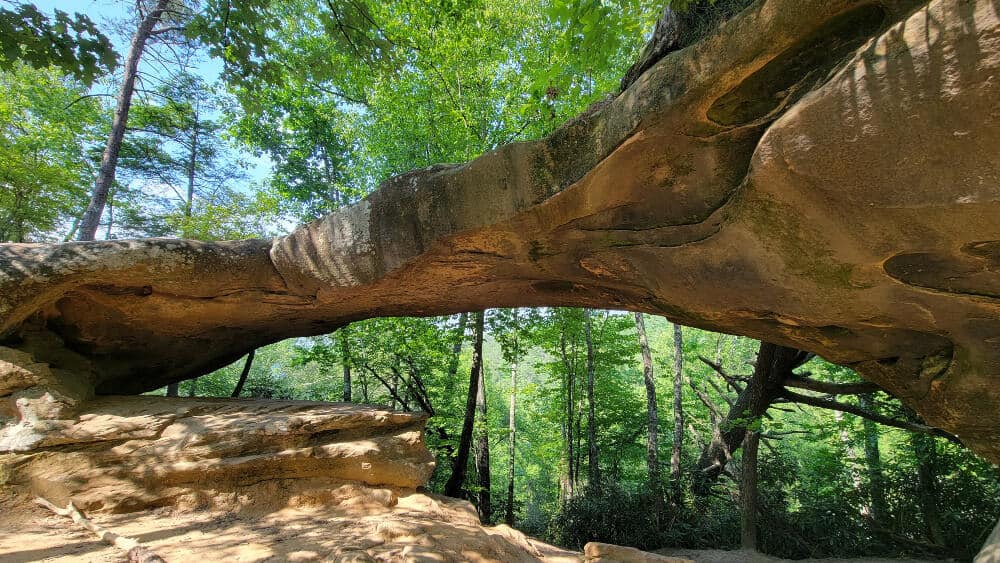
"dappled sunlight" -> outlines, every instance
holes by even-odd
[[[412,490],[391,490],[356,487],[348,499],[316,506],[290,507],[259,515],[209,510],[181,511],[167,508],[119,515],[109,514],[90,515],[101,526],[135,539],[169,561],[204,559],[223,561],[262,561],[272,559],[287,561],[313,561],[353,557],[357,560],[408,560],[419,555],[429,561],[498,561],[579,561],[578,555],[540,543],[504,526],[481,528],[473,508],[466,502],[418,493]],[[97,561],[116,560],[121,554],[87,536],[87,532],[68,531],[66,520],[29,507],[30,517],[22,522],[7,526],[0,542],[0,560],[21,562],[39,560],[70,561],[83,555]]]

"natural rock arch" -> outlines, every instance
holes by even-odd
[[[0,343],[8,348],[0,360],[0,395],[8,395],[19,419],[58,419],[92,394],[133,394],[206,373],[260,345],[291,336],[325,333],[347,322],[379,315],[430,315],[501,306],[554,305],[616,307],[664,315],[684,324],[751,336],[819,353],[831,361],[852,366],[991,461],[1000,457],[1000,224],[1000,9],[993,0],[769,0],[756,3],[702,41],[665,57],[610,103],[563,126],[544,140],[505,146],[466,164],[435,166],[391,179],[364,201],[272,241],[202,243],[175,239],[35,245],[0,245]],[[30,448],[40,433],[22,426],[0,436],[4,448]]]

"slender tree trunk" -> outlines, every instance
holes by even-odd
[[[671,455],[670,477],[673,489],[673,500],[675,504],[681,504],[681,456],[683,444],[684,432],[683,397],[683,340],[682,327],[674,323],[673,328],[674,360],[673,367],[673,415],[674,419],[673,440]]]
[[[397,408],[398,386],[399,380],[398,374],[398,370],[394,369],[392,371],[392,375],[390,391],[390,410],[394,410]]]
[[[591,309],[584,309],[585,323],[585,334],[587,350],[587,391],[588,413],[587,419],[588,425],[588,485],[595,493],[600,494],[600,478],[599,455],[596,437],[596,425],[594,391],[595,365],[595,356],[592,335]]]
[[[187,171],[188,178],[187,197],[185,203],[184,214],[186,219],[190,220],[193,213],[193,200],[195,188],[198,141],[198,134],[199,120],[197,112],[194,113],[194,126],[188,162]],[[184,227],[190,228],[189,224]]]
[[[179,397],[179,383],[172,383],[167,385],[166,396],[169,397]]]
[[[188,398],[192,398],[196,396],[198,380],[200,378],[195,378],[191,380],[191,385],[188,392]]]
[[[451,396],[454,391],[461,354],[463,344],[465,340],[465,334],[467,325],[468,313],[461,313],[459,316],[458,326],[456,331],[456,335],[448,368],[448,375],[445,381],[445,396]]]
[[[458,452],[453,462],[452,473],[445,486],[444,492],[446,496],[458,497],[464,484],[466,475],[473,434],[478,388],[482,366],[482,349],[485,313],[481,311],[474,313],[474,344],[472,364],[464,420],[458,448]]]
[[[509,526],[514,527],[514,499],[516,424],[515,424],[517,385],[517,377],[518,363],[516,359],[511,366],[511,387],[509,403],[509,435],[508,452],[509,456],[508,465],[507,500],[506,504],[505,523]],[[515,349],[517,345],[515,340]]]
[[[650,489],[654,496],[657,524],[659,523],[659,517],[662,512],[662,493],[658,453],[658,427],[659,423],[653,364],[642,313],[635,313],[635,319],[643,365],[643,376],[646,393],[647,405],[647,467]]]
[[[482,524],[489,524],[492,520],[491,482],[490,465],[489,436],[486,396],[486,390],[483,366],[481,360],[478,372],[478,379],[476,399],[476,410],[478,419],[475,426],[476,434],[475,463],[479,480],[478,503],[478,510]]]
[[[918,499],[920,504],[928,540],[932,543],[942,547],[946,546],[946,540],[940,520],[938,485],[935,472],[936,458],[936,445],[933,438],[924,434],[912,433],[909,439],[917,461],[917,479]],[[911,421],[917,421],[915,416],[911,415]]]
[[[364,372],[365,371],[360,371],[360,381],[362,392],[362,402],[365,404],[370,404],[369,389],[368,382],[368,378]]]
[[[118,157],[121,145],[126,129],[127,121],[138,72],[138,65],[148,40],[171,0],[157,0],[156,4],[144,17],[132,39],[129,51],[126,58],[124,72],[117,99],[117,104],[112,123],[112,127],[103,153],[99,171],[90,203],[81,220],[76,240],[86,241],[94,240],[109,193],[114,183]]]
[[[252,349],[247,355],[244,366],[238,380],[237,384],[232,392],[231,397],[239,397],[242,391],[250,372],[255,355],[256,349]]]
[[[885,501],[885,488],[879,446],[879,436],[878,425],[873,421],[866,419],[862,419],[864,434],[864,450],[869,482],[868,494],[871,500],[871,511],[870,515],[873,522],[880,527],[885,526],[883,520],[888,514]],[[867,393],[858,396],[860,407],[875,413],[879,412],[871,394]]]
[[[839,437],[847,458],[847,465],[851,478],[853,487],[859,496],[862,497],[862,478],[857,466],[857,453],[845,424],[843,413],[839,411],[835,411],[834,416],[839,429]],[[871,507],[867,505],[861,505],[860,510],[861,516],[870,516],[871,512]]]
[[[348,327],[346,326],[341,328],[338,332],[342,364],[343,368],[343,402],[352,402],[352,385],[351,362],[347,331]]]
[[[758,458],[759,432],[752,431],[747,433],[743,445],[743,453],[740,483],[741,539],[741,548],[745,550],[757,551],[758,476],[757,472]]]
[[[107,202],[108,216],[108,220],[106,228],[105,239],[110,240],[112,236],[112,232],[114,220],[113,194],[111,194]]]
[[[582,423],[584,415],[584,411],[580,394],[581,390],[576,388],[574,395],[578,398],[574,406],[575,412],[575,430],[574,434],[576,440],[574,448],[574,490],[579,490],[581,475],[581,468],[583,453],[583,438]],[[580,380],[577,380],[578,385]]]
[[[68,242],[74,240],[79,227],[81,218],[80,217],[76,217],[73,222],[70,230],[67,235],[63,238],[63,242]]]
[[[563,488],[564,499],[574,496],[574,487],[576,480],[574,473],[574,463],[575,459],[574,452],[574,411],[573,404],[574,370],[574,366],[569,359],[566,343],[566,327],[564,323],[561,330],[560,345],[565,371],[565,385],[564,389],[565,409],[564,437],[566,442],[566,461],[567,471],[565,484]]]

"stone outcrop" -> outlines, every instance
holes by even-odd
[[[993,0],[761,0],[697,43],[667,55],[600,111],[577,118],[541,141],[504,146],[467,164],[435,166],[391,179],[364,201],[273,241],[205,243],[163,240],[0,246],[0,342],[75,377],[50,393],[59,405],[72,405],[75,396],[138,393],[206,372],[232,361],[253,347],[291,336],[324,333],[352,320],[381,315],[430,315],[501,306],[557,305],[623,308],[664,315],[683,324],[750,336],[815,352],[857,370],[992,461],[1000,461],[1000,194],[1000,16]],[[0,388],[11,396],[27,389],[17,375],[4,375]]]
[[[588,563],[696,563],[690,559],[673,557],[642,551],[635,548],[597,542],[592,542],[584,545],[584,560]]]
[[[392,504],[396,491],[413,490],[426,484],[434,468],[434,459],[422,441],[426,414],[396,412],[349,404],[235,399],[197,399],[144,396],[106,396],[86,403],[85,414],[66,420],[48,421],[43,440],[34,444],[31,453],[0,453],[0,469],[5,485],[26,494],[41,496],[62,507],[71,500],[84,511],[125,512],[164,506],[242,510],[260,510],[291,505],[334,503],[355,497],[359,486],[386,489],[384,502]]]

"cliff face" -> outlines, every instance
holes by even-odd
[[[571,122],[541,141],[508,145],[466,164],[431,167],[391,179],[368,199],[276,240],[209,243],[167,240],[0,246],[0,341],[47,364],[59,383],[37,388],[17,416],[60,419],[72,411],[75,396],[137,393],[203,373],[234,360],[252,347],[291,336],[325,333],[344,323],[371,316],[440,314],[498,306],[567,305],[623,308],[664,315],[684,324],[751,336],[819,353],[831,361],[850,366],[917,409],[928,422],[954,434],[983,456],[1000,462],[1000,210],[1000,17],[992,0],[768,0],[755,3],[704,40],[661,59],[606,107]],[[21,374],[0,376],[0,390],[9,397],[28,392]]]

